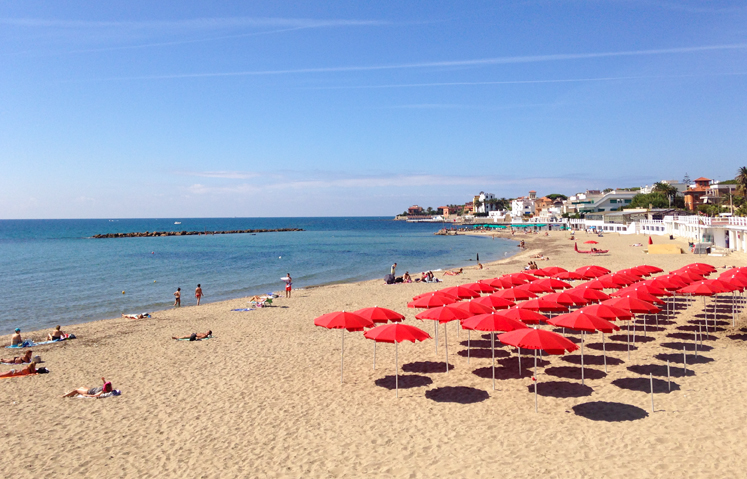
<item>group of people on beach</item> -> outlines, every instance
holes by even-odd
[[[201,284],[197,284],[195,291],[196,305],[199,306],[201,301],[201,299],[204,295],[201,286]],[[173,294],[175,298],[174,307],[181,307],[181,289],[179,286]]]

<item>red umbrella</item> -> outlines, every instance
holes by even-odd
[[[515,302],[537,297],[537,295],[531,292],[524,290],[518,290],[515,288],[512,288],[494,293],[494,295],[505,299],[508,299]]]
[[[500,289],[514,286],[503,282],[503,278],[493,278],[491,279],[480,280],[479,282],[487,283],[495,289]]]
[[[563,280],[570,281],[581,280],[585,278],[583,276],[576,272],[565,272],[563,273],[559,273],[553,276],[558,279]]]
[[[442,293],[449,294],[457,297],[461,299],[468,299],[473,298],[480,297],[480,293],[475,291],[472,289],[461,286],[453,286],[438,290]]]
[[[530,274],[522,272],[517,272],[519,273],[512,273],[507,276],[509,276],[513,278],[517,278],[522,279],[528,281],[533,281],[537,279],[539,279],[538,278]]]
[[[598,244],[598,242],[593,240],[587,240],[589,241],[585,241],[584,244]]]
[[[649,236],[648,240],[648,244],[650,245],[654,244],[653,243],[651,236]]]
[[[635,314],[649,314],[659,312],[661,309],[648,302],[632,297],[625,296],[627,297],[615,298],[603,302],[600,304],[611,306],[628,311]]]
[[[543,299],[550,300],[569,307],[572,305],[581,305],[588,304],[589,301],[569,291],[554,293],[543,296]]]
[[[462,322],[462,327],[470,331],[475,330],[490,332],[492,333],[500,331],[512,331],[527,328],[527,326],[521,322],[494,313],[477,315]],[[492,362],[493,378],[493,390],[495,390],[495,368],[494,343],[495,335],[491,333]],[[469,339],[468,337],[468,355],[469,353]]]
[[[470,316],[480,314],[486,314],[490,313],[494,311],[494,309],[484,304],[477,303],[473,300],[454,305],[454,307],[466,312],[470,314]]]
[[[650,276],[650,274],[645,271],[641,270],[636,267],[632,267],[634,268],[629,268],[617,271],[619,272],[617,273],[623,273],[632,276],[640,278],[646,276]]]
[[[687,281],[692,282],[701,281],[705,279],[703,275],[693,270],[683,270],[679,271],[674,271],[673,275],[681,277]]]
[[[581,352],[582,380],[582,386],[584,383],[584,364],[583,360],[585,333],[598,331],[602,331],[604,358],[605,372],[607,371],[606,362],[606,349],[604,341],[604,333],[610,333],[621,328],[602,318],[588,313],[576,311],[570,314],[562,315],[554,319],[550,320],[551,324],[562,327],[582,331]]]
[[[656,304],[664,304],[664,302],[655,296],[643,290],[639,289],[627,289],[626,287],[627,291],[623,292],[619,291],[611,294],[611,296],[616,297],[624,297],[635,298],[649,303]]]
[[[747,277],[739,273],[738,271],[731,270],[721,274],[718,280],[728,283],[733,288],[732,292],[743,291],[747,288]],[[733,326],[735,326],[736,318],[736,299],[733,293],[732,298],[732,310]]]
[[[606,300],[611,297],[599,290],[588,287],[579,286],[568,291],[587,300],[592,301],[597,301],[597,302]]]
[[[709,331],[708,326],[708,317],[706,307],[706,296],[711,296],[727,291],[722,282],[715,280],[700,280],[702,281],[697,281],[677,291],[679,294],[688,294],[703,297],[703,301],[706,327],[707,332]]]
[[[648,286],[652,286],[657,289],[662,290],[676,290],[680,288],[676,283],[669,278],[662,276],[646,281],[644,284]]]
[[[542,350],[547,353],[553,355],[563,355],[566,351],[571,352],[580,348],[577,345],[560,335],[550,331],[539,329],[533,329],[527,328],[505,333],[498,336],[499,341],[505,344],[521,348],[536,350]]]
[[[587,286],[594,289],[617,289],[622,286],[626,286],[628,283],[622,279],[616,278],[612,275],[605,275],[587,283]]]
[[[505,317],[521,321],[526,324],[538,324],[541,322],[547,322],[548,318],[545,316],[529,309],[515,307],[507,310],[496,313]]]
[[[664,278],[671,283],[680,287],[684,287],[692,283],[693,281],[678,275],[674,274],[670,274],[659,277],[655,279],[660,279]]]
[[[693,263],[684,267],[690,269],[694,269],[701,273],[705,275],[713,273],[717,271],[715,267],[709,264],[699,263]]]
[[[496,296],[493,294],[477,298],[470,301],[472,302],[486,306],[495,309],[506,309],[515,306],[514,302],[507,299]]]
[[[456,302],[458,300],[453,296],[444,294],[430,293],[432,294],[422,296],[407,304],[407,307],[412,308],[428,308],[439,307]]]
[[[456,295],[448,294],[450,293],[445,293],[439,290],[440,291],[432,291],[424,293],[418,295],[413,297],[412,300],[414,301],[434,294],[446,297],[453,300],[454,302],[459,301],[459,299]]]
[[[353,313],[342,311],[340,312],[334,312],[325,314],[315,319],[314,325],[331,329],[340,329],[342,341],[341,353],[341,384],[343,381],[344,350],[344,331],[360,331],[364,328],[373,326],[373,321]]]
[[[390,309],[382,308],[376,306],[374,307],[364,308],[353,312],[353,313],[370,320],[374,323],[387,323],[388,321],[397,322],[404,320],[405,316],[397,312]]]
[[[539,284],[549,286],[553,290],[569,289],[573,287],[569,284],[560,280],[552,278],[547,279],[543,279],[535,281],[529,284]]]
[[[459,320],[466,319],[474,315],[461,306],[470,304],[468,303],[459,303],[436,308],[429,309],[416,315],[416,319],[428,319],[437,321],[434,325],[437,331],[438,323],[447,323],[454,320]],[[446,373],[448,373],[448,330],[445,325],[445,341],[446,365]]]
[[[612,274],[612,279],[621,284],[627,286],[637,282],[641,280],[641,278],[636,276],[621,272],[616,273]]]
[[[520,303],[518,307],[521,309],[526,309],[534,311],[562,312],[567,310],[566,306],[561,305],[556,302],[548,300],[544,298],[537,298]]]
[[[489,284],[482,282],[477,282],[461,285],[462,287],[470,289],[476,292],[483,292],[490,293],[494,292],[496,288],[493,287]]]
[[[555,276],[559,274],[569,272],[565,269],[560,267],[554,266],[549,266],[533,272],[533,276],[539,276],[538,272],[543,272],[545,276]]]
[[[574,271],[582,276],[582,277],[590,279],[595,278],[602,276],[611,272],[611,271],[605,268],[594,265],[589,266],[585,266],[577,269]]]
[[[647,281],[638,283],[629,287],[623,288],[612,294],[612,296],[621,296],[628,292],[637,291],[641,291],[649,294],[655,296],[672,296],[673,294],[669,292],[662,288],[658,287],[652,282],[654,280],[649,280]]]
[[[545,280],[538,280],[533,282],[527,283],[516,287],[516,289],[520,289],[532,292],[533,293],[540,293],[553,292],[554,290],[552,287],[546,284],[542,284],[539,282]]]
[[[505,275],[490,282],[490,284],[496,288],[500,288],[505,289],[511,288],[515,286],[521,285],[529,282],[529,280],[523,279],[518,277],[514,277],[507,275]]]
[[[647,273],[651,274],[660,273],[664,270],[658,267],[647,265],[641,265],[636,267],[636,269],[644,271]]]
[[[585,312],[600,317],[609,321],[614,321],[618,319],[625,320],[632,319],[633,314],[628,311],[605,304],[594,304],[596,305],[587,306],[581,309],[577,310],[577,312]]]
[[[374,340],[376,342],[395,343],[395,383],[396,395],[398,398],[398,343],[405,341],[422,341],[431,338],[427,333],[414,326],[403,324],[386,324],[372,329],[364,333],[364,337]]]

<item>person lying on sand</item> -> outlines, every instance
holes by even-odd
[[[59,325],[58,324],[53,332],[48,334],[47,339],[49,341],[64,339],[64,335],[65,333],[60,330],[61,326]]]
[[[121,316],[125,318],[134,319],[139,319],[150,318],[150,314],[148,313],[142,313],[140,314],[122,314]]]
[[[205,333],[193,333],[189,336],[181,337],[172,337],[172,339],[179,340],[188,340],[193,341],[198,340],[205,339],[212,336],[212,331],[210,330]]]
[[[640,243],[636,243],[629,246],[635,247],[639,247],[644,246]]]
[[[10,377],[30,375],[37,373],[36,367],[36,363],[31,362],[27,367],[17,370],[13,369],[5,373],[0,374],[0,378],[5,378]]]
[[[0,359],[0,363],[11,364],[21,364],[30,363],[32,359],[32,351],[28,349],[23,356],[11,358],[6,358]]]
[[[451,276],[458,275],[463,273],[463,268],[461,268],[457,271],[446,271],[444,272],[444,276]]]
[[[102,394],[111,392],[113,390],[112,383],[107,381],[102,376],[103,386],[99,387],[95,387],[89,388],[82,387],[71,391],[61,396],[62,398],[69,397],[73,397],[79,395],[85,397],[99,398]]]

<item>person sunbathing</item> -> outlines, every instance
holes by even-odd
[[[82,387],[71,391],[61,396],[62,398],[69,397],[74,397],[79,395],[83,397],[90,397],[97,398],[106,393],[113,392],[112,383],[107,381],[102,376],[103,386],[99,387],[95,387],[89,388]]]
[[[48,334],[47,339],[48,341],[59,340],[64,339],[64,335],[65,333],[60,330],[61,326],[59,325],[58,324],[53,332]]]
[[[0,378],[4,378],[29,375],[37,374],[36,367],[36,363],[31,362],[27,367],[17,370],[13,369],[7,372],[0,374]]]
[[[28,350],[24,355],[19,357],[9,358],[0,359],[0,363],[11,364],[19,364],[30,363],[32,358],[32,351]]]
[[[20,328],[15,328],[14,333],[11,338],[11,345],[14,346],[18,346],[24,343],[21,335],[20,332],[21,332]]]
[[[451,276],[458,275],[463,273],[463,268],[461,268],[457,271],[446,271],[444,272],[444,276]]]
[[[142,313],[140,314],[122,314],[121,316],[125,318],[134,319],[140,319],[149,318],[151,314],[147,313]]]
[[[403,282],[408,283],[412,283],[413,281],[410,275],[409,276],[409,272],[406,271],[403,277]]]
[[[193,341],[205,339],[212,336],[212,331],[210,330],[205,333],[193,333],[189,336],[181,337],[172,337],[172,339],[179,340],[186,340]]]

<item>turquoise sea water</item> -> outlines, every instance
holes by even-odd
[[[0,332],[9,333],[16,327],[31,330],[118,316],[122,313],[153,311],[170,307],[177,287],[183,288],[182,305],[194,304],[194,288],[201,282],[205,296],[203,301],[209,302],[280,290],[284,284],[279,278],[291,273],[295,288],[329,283],[383,278],[394,261],[398,263],[397,274],[469,264],[479,254],[481,262],[495,260],[516,252],[515,242],[468,236],[435,236],[440,224],[410,224],[385,218],[256,218],[69,220],[0,220],[0,269],[4,286],[0,301]],[[232,230],[297,227],[307,231],[297,232],[142,238],[92,239],[93,234],[115,232]]]

